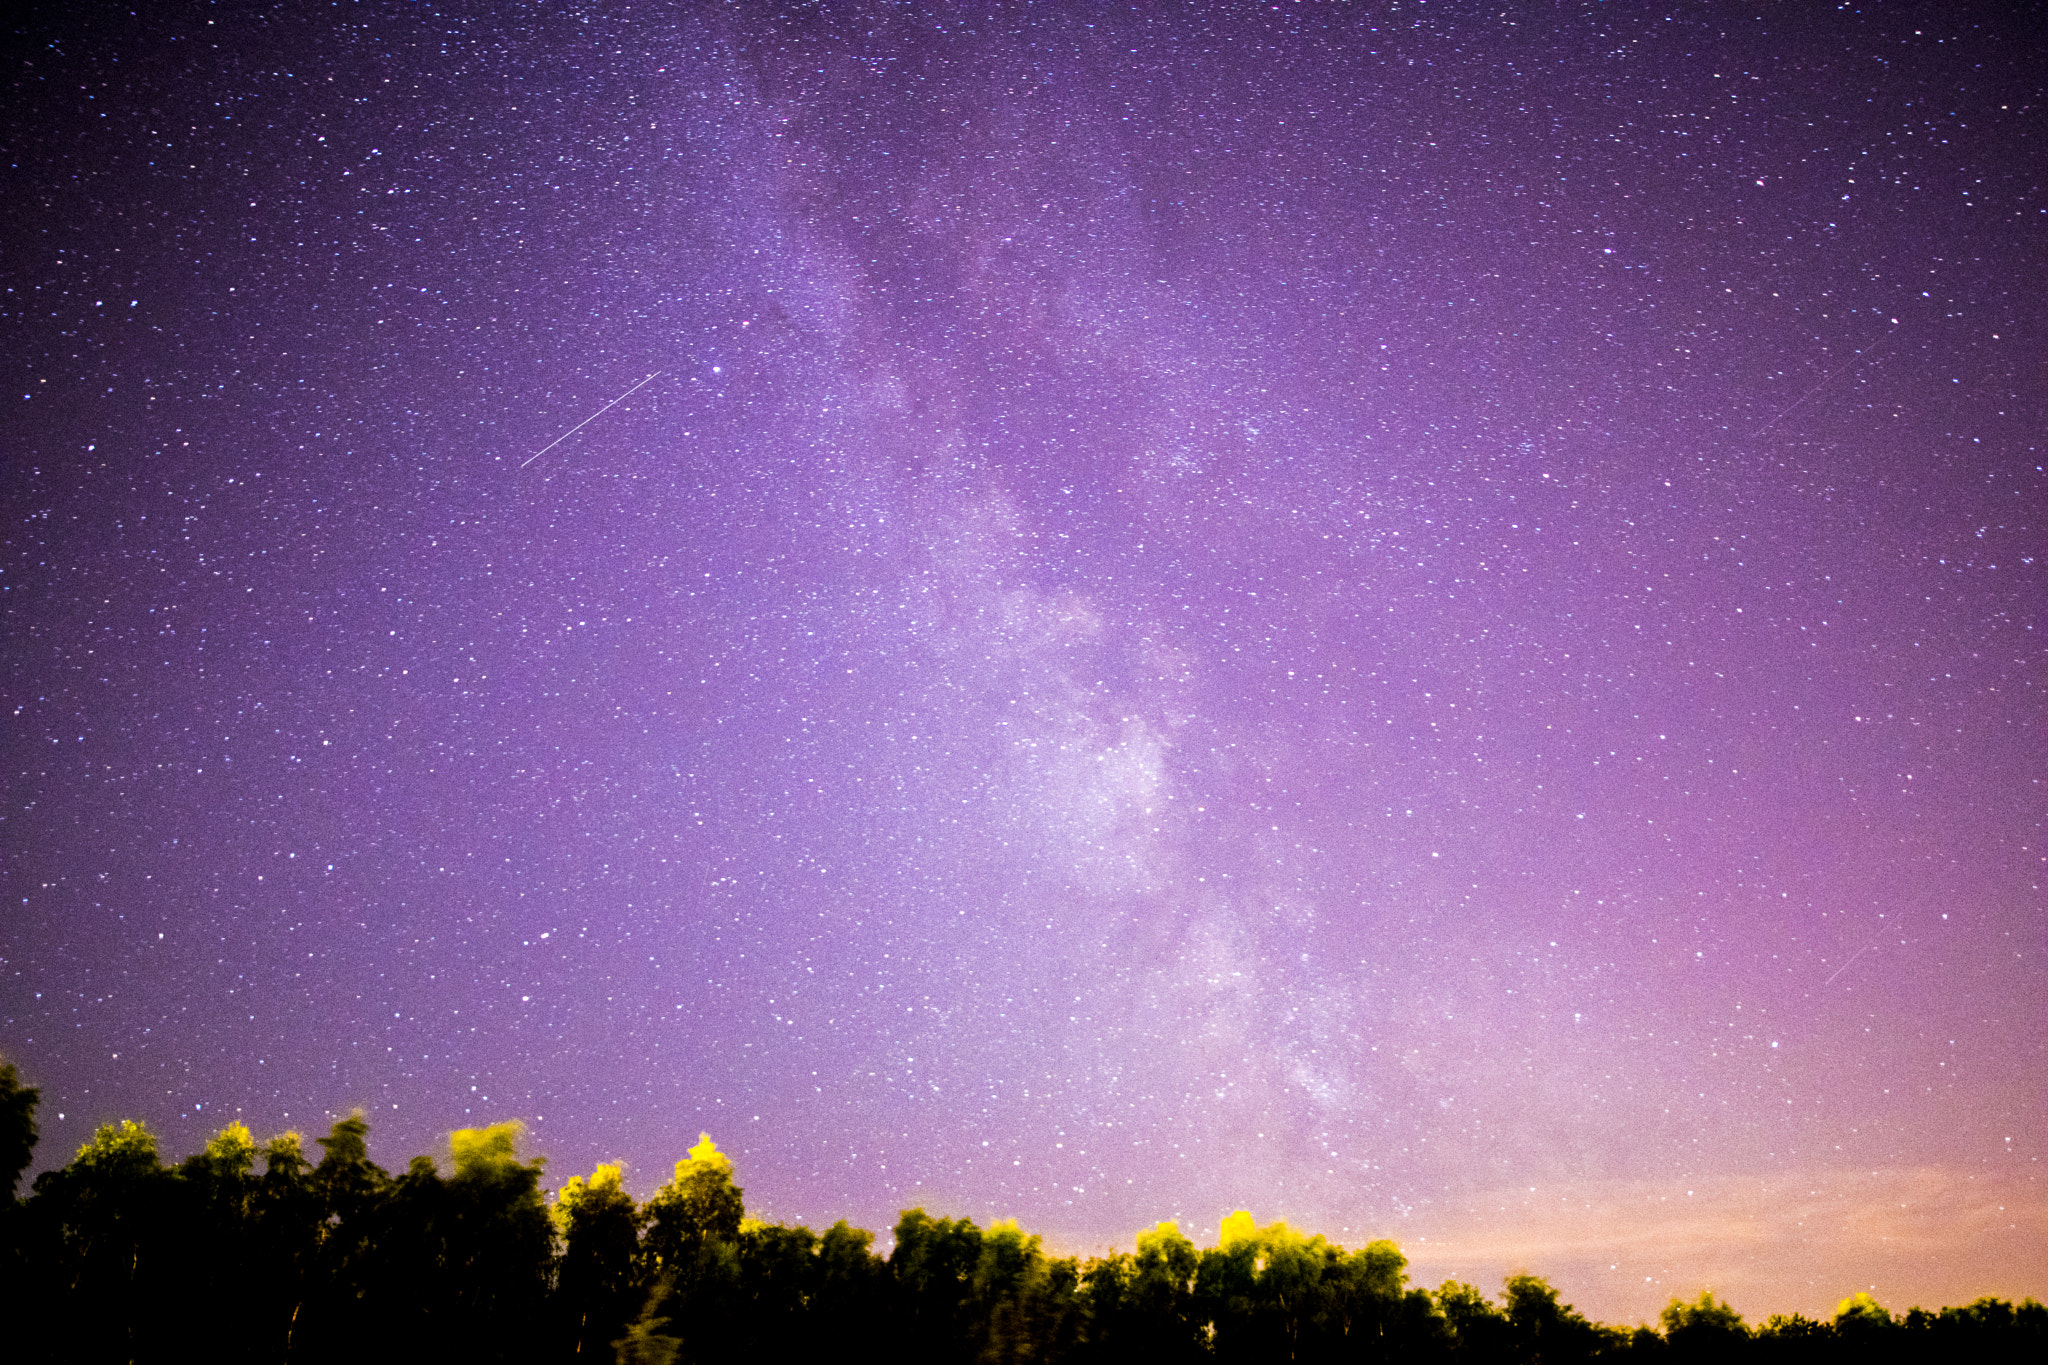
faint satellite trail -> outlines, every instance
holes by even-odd
[[[523,469],[608,411],[659,376],[661,372],[657,371],[650,374],[623,393],[537,451],[521,464],[519,468]]]

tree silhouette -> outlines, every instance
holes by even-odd
[[[1057,1358],[1070,1352],[1079,1336],[1080,1305],[1078,1264],[1070,1259],[1054,1260],[1044,1256],[1039,1237],[1025,1233],[1013,1219],[993,1223],[982,1235],[971,1281],[964,1326],[966,1344],[973,1352],[971,1359],[1004,1363]]]
[[[886,1262],[872,1253],[873,1233],[853,1227],[842,1219],[826,1230],[819,1242],[817,1253],[817,1276],[811,1304],[811,1330],[819,1356],[828,1353],[845,1340],[879,1340],[886,1330],[891,1306],[887,1293],[889,1271]]]
[[[1206,1323],[1195,1318],[1195,1284],[1202,1256],[1174,1222],[1163,1222],[1137,1236],[1135,1255],[1113,1254],[1094,1263],[1082,1275],[1091,1322],[1090,1336],[1099,1357],[1171,1364],[1197,1359],[1207,1348]]]
[[[258,1181],[253,1168],[259,1149],[245,1125],[234,1121],[221,1130],[203,1149],[180,1164],[172,1192],[178,1236],[185,1253],[179,1259],[183,1284],[177,1298],[188,1316],[199,1306],[230,1302],[243,1295],[254,1270],[247,1230]],[[214,1333],[214,1353],[223,1360],[251,1360],[261,1347],[256,1315],[236,1315],[233,1322],[220,1324]]]
[[[28,1264],[27,1252],[31,1239],[29,1211],[15,1196],[21,1173],[30,1162],[39,1136],[34,1115],[41,1095],[37,1089],[23,1084],[13,1063],[0,1062],[0,1183],[5,1185],[0,1191],[0,1283],[16,1288],[24,1308],[35,1301],[29,1294],[40,1279],[39,1269]],[[10,1333],[20,1345],[33,1330],[32,1319],[10,1312]]]
[[[935,1360],[952,1360],[970,1356],[967,1302],[981,1252],[981,1230],[969,1219],[933,1219],[921,1207],[905,1211],[894,1228],[895,1246],[889,1259],[899,1325],[912,1354]]]
[[[1932,1361],[1964,1360],[1991,1365],[2018,1365],[2048,1356],[2048,1309],[2031,1299],[2018,1306],[1993,1298],[1980,1298],[1968,1306],[1943,1308],[1937,1315],[1915,1308],[1907,1314],[1900,1333],[1903,1346],[1913,1358]]]
[[[615,1164],[566,1182],[549,1207],[541,1194],[542,1160],[520,1156],[518,1123],[454,1131],[442,1165],[422,1155],[394,1178],[369,1159],[367,1123],[359,1113],[334,1123],[315,1167],[292,1132],[262,1142],[233,1122],[175,1168],[163,1164],[154,1135],[139,1122],[104,1125],[64,1168],[39,1175],[30,1198],[0,1200],[0,1284],[14,1307],[6,1359],[155,1364],[188,1359],[198,1342],[211,1360],[314,1365],[371,1358],[669,1365],[816,1358],[861,1348],[928,1365],[1278,1361],[1432,1365],[1831,1364],[2021,1365],[2048,1356],[2048,1307],[1985,1298],[1967,1306],[1894,1315],[1865,1293],[1843,1299],[1830,1321],[1775,1315],[1754,1330],[1713,1294],[1669,1302],[1656,1329],[1616,1330],[1587,1321],[1536,1275],[1508,1276],[1497,1304],[1471,1285],[1448,1280],[1433,1293],[1407,1287],[1406,1257],[1388,1240],[1355,1251],[1238,1210],[1222,1221],[1218,1246],[1200,1251],[1170,1222],[1138,1234],[1134,1250],[1081,1261],[1055,1256],[1013,1220],[987,1226],[906,1209],[887,1262],[873,1255],[872,1234],[839,1221],[824,1232],[747,1219],[730,1160],[705,1135],[643,1210],[634,1203]],[[33,1145],[36,1092],[0,1066],[0,1111],[17,1171]]]
[[[160,1162],[155,1135],[137,1121],[99,1127],[67,1168],[38,1176],[31,1215],[39,1241],[38,1298],[53,1310],[50,1336],[64,1343],[69,1357],[87,1360],[133,1359],[157,1352],[183,1273],[175,1254],[175,1178]]]
[[[266,1166],[249,1199],[243,1234],[248,1247],[243,1293],[247,1296],[252,1359],[270,1361],[296,1358],[308,1298],[320,1260],[327,1211],[296,1132],[288,1132],[269,1139],[259,1150]]]
[[[705,1132],[676,1165],[673,1176],[645,1206],[646,1230],[640,1253],[642,1279],[661,1300],[661,1317],[649,1321],[648,1349],[655,1349],[656,1323],[664,1324],[680,1343],[678,1359],[689,1361],[725,1360],[744,1334],[744,1324],[733,1319],[731,1310],[739,1295],[741,1276],[738,1242],[744,1214],[743,1191],[732,1181],[732,1164]]]
[[[642,1253],[649,1276],[684,1276],[690,1273],[704,1247],[713,1243],[731,1244],[737,1239],[744,1214],[743,1191],[732,1180],[732,1163],[715,1145],[708,1133],[700,1133],[700,1140],[676,1165],[673,1178],[647,1202],[647,1231]]]
[[[0,1194],[5,1194],[0,1203],[12,1203],[20,1176],[30,1161],[39,1136],[34,1113],[40,1100],[40,1090],[23,1084],[13,1063],[0,1061]]]
[[[1740,1314],[1708,1292],[1703,1292],[1695,1302],[1687,1303],[1674,1298],[1661,1313],[1660,1319],[1672,1358],[1683,1361],[1734,1360],[1750,1342],[1750,1334]]]
[[[446,1230],[442,1244],[445,1263],[439,1276],[449,1300],[452,1346],[470,1359],[511,1360],[526,1358],[544,1330],[542,1310],[551,1285],[555,1247],[553,1225],[540,1190],[545,1158],[521,1161],[516,1151],[524,1126],[515,1120],[483,1128],[456,1130],[450,1140],[454,1172],[445,1185]]]
[[[1449,1332],[1452,1358],[1461,1361],[1491,1361],[1508,1359],[1510,1328],[1507,1318],[1480,1290],[1468,1283],[1447,1280],[1436,1292],[1435,1301]]]
[[[320,1230],[291,1333],[295,1354],[311,1361],[344,1360],[367,1348],[399,1318],[387,1271],[394,1257],[404,1254],[388,1230],[388,1204],[393,1194],[393,1180],[367,1156],[367,1120],[358,1112],[333,1124],[327,1137],[316,1140],[324,1155],[305,1180]]]
[[[1558,1298],[1558,1291],[1541,1278],[1526,1273],[1509,1276],[1505,1283],[1503,1297],[1509,1329],[1509,1346],[1515,1360],[1523,1365],[1563,1365],[1586,1360],[1619,1344]]]
[[[636,1266],[642,1215],[622,1186],[622,1168],[615,1164],[599,1165],[588,1179],[573,1177],[560,1189],[552,1213],[565,1248],[558,1272],[556,1301],[572,1360],[580,1361],[604,1359],[610,1353],[610,1344],[620,1338],[644,1295]]]
[[[817,1236],[809,1229],[748,1221],[742,1224],[736,1247],[739,1268],[738,1295],[734,1308],[741,1321],[735,1324],[742,1348],[748,1353],[775,1360],[803,1353],[808,1342],[809,1312],[818,1277]]]

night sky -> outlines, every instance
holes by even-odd
[[[1591,1316],[1629,1323],[1709,1286],[1754,1319],[1868,1290],[1894,1309],[2048,1291],[2048,979],[2044,922],[2044,134],[2040,16],[2032,5],[1507,3],[1070,4],[315,4],[38,8],[10,32],[3,193],[5,811],[0,811],[0,1048],[44,1091],[39,1168],[64,1162],[102,1121],[143,1118],[180,1157],[229,1120],[316,1135],[357,1106],[387,1167],[480,1122],[522,1118],[555,1183],[615,1158],[644,1197],[704,1129],[732,1154],[754,1215],[888,1230],[899,1208],[1020,1220],[1060,1251],[1094,1253],[1168,1217],[1206,1243],[1234,1207],[1356,1244],[1393,1236],[1423,1283],[1533,1269]]]

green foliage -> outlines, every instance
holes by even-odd
[[[642,1218],[630,1195],[623,1190],[621,1167],[615,1164],[599,1165],[588,1179],[573,1176],[559,1192],[551,1212],[564,1248],[558,1271],[556,1294],[558,1317],[573,1359],[601,1359],[609,1344],[619,1339],[644,1295],[635,1269]]]
[[[1469,1323],[1475,1325],[1490,1321],[1505,1321],[1501,1312],[1481,1290],[1469,1283],[1447,1280],[1437,1290],[1435,1296],[1439,1309],[1454,1332],[1463,1332]]]
[[[1818,1344],[1834,1340],[1831,1325],[1794,1313],[1773,1315],[1756,1329],[1755,1337],[1766,1356],[1785,1356],[1789,1358],[1804,1358],[1815,1350]]]
[[[819,1257],[825,1286],[841,1285],[850,1291],[865,1292],[875,1282],[880,1266],[871,1253],[873,1234],[867,1230],[852,1228],[843,1218],[827,1230],[820,1242]]]
[[[390,1177],[369,1159],[367,1148],[368,1124],[359,1111],[333,1124],[327,1137],[316,1139],[324,1154],[313,1173],[313,1182],[331,1216],[348,1223],[359,1223],[364,1214],[386,1192]]]
[[[680,1353],[681,1339],[660,1330],[666,1321],[666,1307],[672,1288],[665,1282],[658,1285],[649,1295],[643,1311],[633,1321],[623,1338],[613,1342],[618,1365],[675,1365]]]
[[[36,1298],[94,1306],[93,1312],[75,1312],[66,1325],[70,1353],[86,1359],[144,1356],[160,1348],[193,1264],[173,1243],[171,1234],[178,1225],[174,1176],[161,1165],[155,1136],[141,1123],[127,1121],[99,1127],[66,1168],[39,1175],[28,1212],[29,1235],[38,1244],[29,1249]]]
[[[1505,1359],[1508,1353],[1509,1325],[1506,1316],[1479,1289],[1468,1283],[1446,1280],[1435,1293],[1435,1303],[1445,1323],[1452,1355],[1462,1361],[1488,1361]]]
[[[968,1341],[967,1300],[981,1253],[981,1232],[970,1219],[933,1219],[920,1207],[903,1212],[894,1230],[895,1247],[889,1259],[900,1323],[916,1351],[938,1359],[958,1358]]]
[[[1392,1243],[1381,1240],[1353,1254],[1319,1236],[1303,1235],[1280,1221],[1260,1229],[1247,1211],[1234,1212],[1222,1222],[1218,1247],[1198,1255],[1183,1240],[1174,1257],[1183,1269],[1193,1263],[1192,1290],[1172,1312],[1133,1312],[1137,1275],[1124,1283],[1125,1314],[1168,1342],[1173,1359],[1210,1355],[1223,1360],[1312,1359],[1375,1360],[1407,1359],[1447,1349],[1448,1333],[1427,1293],[1406,1293],[1406,1259]]]
[[[104,1179],[129,1180],[143,1178],[161,1169],[156,1137],[140,1122],[124,1120],[117,1124],[101,1125],[90,1140],[79,1149],[72,1165],[79,1172]]]
[[[239,1182],[250,1178],[258,1151],[249,1129],[239,1121],[234,1121],[220,1131],[199,1154],[187,1159],[186,1168],[203,1170],[206,1178],[216,1181]]]
[[[1665,1339],[1673,1356],[1682,1360],[1728,1359],[1740,1351],[1751,1335],[1740,1314],[1708,1292],[1703,1292],[1695,1302],[1687,1303],[1674,1297],[1659,1315]]]
[[[1238,1210],[1222,1222],[1217,1246],[1201,1251],[1170,1222],[1139,1233],[1134,1249],[1088,1260],[1055,1256],[1013,1220],[988,1225],[905,1210],[888,1261],[874,1255],[872,1234],[839,1221],[823,1233],[746,1218],[731,1161],[704,1136],[643,1209],[612,1163],[542,1196],[543,1161],[521,1156],[516,1122],[453,1132],[443,1164],[422,1155],[393,1177],[370,1160],[368,1123],[355,1114],[334,1123],[315,1166],[291,1132],[262,1142],[233,1122],[174,1168],[164,1166],[154,1134],[137,1122],[100,1127],[65,1168],[38,1177],[31,1199],[0,1203],[6,1287],[38,1309],[10,1359],[149,1362],[184,1359],[198,1342],[213,1361],[312,1365],[388,1358],[680,1365],[821,1358],[853,1347],[927,1365],[1340,1361],[1374,1365],[1578,1365],[1598,1361],[1948,1362],[2014,1365],[2048,1356],[2048,1308],[1996,1300],[1895,1316],[1864,1294],[1845,1299],[1830,1322],[1774,1316],[1752,1333],[1736,1310],[1710,1293],[1668,1304],[1656,1329],[1621,1331],[1588,1322],[1537,1276],[1510,1275],[1498,1302],[1455,1280],[1432,1292],[1407,1287],[1407,1260],[1389,1240],[1352,1250]]]
[[[545,1158],[519,1159],[516,1151],[524,1126],[515,1121],[478,1129],[456,1130],[450,1140],[454,1169],[442,1195],[446,1226],[442,1265],[436,1278],[454,1291],[442,1305],[453,1321],[453,1341],[471,1357],[520,1359],[541,1334],[542,1308],[551,1285],[555,1248],[554,1228],[541,1189]]]
[[[1138,1233],[1134,1263],[1134,1289],[1140,1298],[1158,1300],[1191,1292],[1200,1257],[1192,1242],[1180,1232],[1175,1222],[1157,1223],[1156,1228]]]
[[[450,1143],[456,1181],[496,1181],[506,1178],[510,1173],[527,1169],[517,1161],[516,1148],[525,1126],[515,1120],[476,1129],[458,1129],[450,1134]],[[537,1176],[542,1161],[536,1160],[531,1166]]]
[[[1202,1261],[1201,1253],[1173,1222],[1163,1222],[1137,1236],[1135,1256],[1112,1256],[1083,1271],[1082,1280],[1095,1325],[1093,1336],[1104,1344],[1127,1347],[1126,1352],[1149,1352],[1153,1359],[1164,1362],[1192,1360],[1207,1349],[1206,1322],[1196,1321],[1195,1288]]]
[[[1025,1362],[1066,1354],[1078,1338],[1081,1314],[1078,1263],[1071,1259],[1051,1260],[1043,1254],[1039,1237],[1026,1234],[1013,1219],[996,1222],[983,1234],[970,1288],[966,1334],[976,1360],[987,1362]]]
[[[650,1199],[646,1207],[647,1231],[642,1251],[644,1272],[650,1281],[665,1274],[675,1279],[680,1287],[699,1270],[698,1264],[709,1246],[736,1242],[744,1215],[743,1190],[732,1181],[732,1164],[717,1148],[708,1134],[700,1134],[700,1140],[675,1167],[673,1178]]]
[[[1407,1279],[1406,1270],[1407,1260],[1396,1244],[1388,1240],[1376,1240],[1355,1255],[1353,1262],[1355,1275],[1360,1291],[1377,1298],[1392,1299],[1402,1295]]]
[[[1510,1349],[1515,1360],[1533,1365],[1555,1365],[1591,1359],[1609,1344],[1601,1331],[1566,1304],[1559,1303],[1558,1291],[1543,1279],[1527,1274],[1510,1275],[1504,1285],[1503,1301],[1509,1328]]]
[[[1740,1314],[1724,1302],[1717,1300],[1710,1291],[1705,1291],[1691,1304],[1674,1297],[1659,1316],[1667,1337],[1675,1333],[1696,1330],[1706,1330],[1727,1335],[1748,1336],[1748,1331]]]

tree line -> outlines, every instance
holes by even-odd
[[[37,1092],[0,1064],[0,1279],[10,1360],[155,1362],[203,1354],[212,1361],[335,1365],[372,1359],[687,1365],[876,1352],[919,1365],[978,1362],[1416,1362],[1420,1365],[1576,1365],[1580,1362],[1995,1362],[2048,1359],[2048,1308],[1996,1300],[1895,1316],[1863,1294],[1846,1299],[1830,1321],[1778,1315],[1755,1327],[1710,1294],[1669,1304],[1656,1327],[1616,1328],[1586,1320],[1536,1275],[1509,1276],[1497,1299],[1464,1282],[1413,1288],[1396,1244],[1378,1240],[1356,1251],[1238,1211],[1223,1221],[1219,1246],[1200,1249],[1170,1222],[1138,1235],[1134,1250],[1086,1259],[1051,1255],[1017,1224],[902,1213],[888,1255],[843,1220],[823,1232],[748,1219],[730,1160],[704,1135],[644,1204],[630,1197],[614,1164],[544,1192],[542,1158],[521,1159],[516,1122],[453,1132],[445,1166],[423,1155],[395,1174],[370,1161],[363,1116],[340,1119],[309,1153],[296,1132],[259,1142],[233,1122],[196,1154],[168,1166],[142,1123],[104,1125],[66,1167],[39,1175],[25,1201],[14,1190],[34,1151]]]

